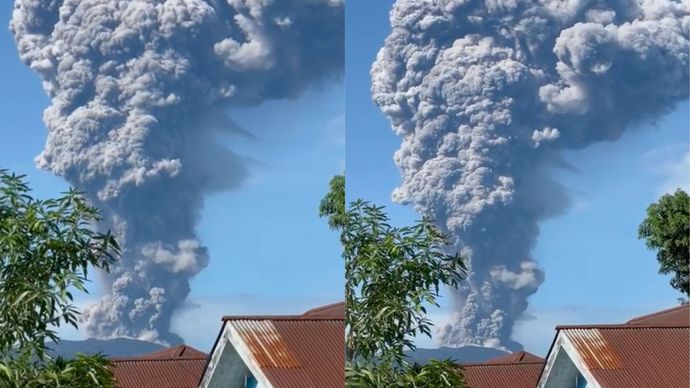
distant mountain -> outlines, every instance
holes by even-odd
[[[107,358],[116,357],[129,357],[162,350],[164,346],[155,343],[133,339],[123,338],[107,340],[90,339],[79,341],[75,341],[63,340],[56,344],[51,342],[46,345],[52,350],[48,352],[53,356],[61,356],[64,358],[73,358],[77,353],[88,354],[103,353]]]
[[[460,363],[470,363],[486,361],[490,359],[507,355],[508,353],[497,349],[491,348],[472,346],[466,346],[464,347],[456,348],[444,347],[433,349],[418,348],[414,351],[406,353],[412,362],[424,364],[431,359],[443,360],[449,358]]]
[[[62,340],[58,344],[48,343],[48,347],[52,349],[49,353],[53,356],[59,355],[65,358],[73,358],[77,353],[88,354],[103,353],[107,358],[118,357],[131,357],[162,350],[167,348],[159,344],[129,338],[118,338],[109,340],[90,339],[78,341]],[[431,359],[443,360],[449,358],[461,363],[481,362],[510,354],[497,349],[473,346],[467,346],[458,348],[444,347],[432,349],[419,348],[412,352],[406,352],[410,361],[424,364]]]

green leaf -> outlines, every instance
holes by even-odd
[[[0,169],[0,325],[0,354],[5,356],[0,365],[0,386],[31,388],[61,386],[78,388],[85,387],[111,387],[115,384],[105,359],[85,359],[73,362],[49,359],[46,350],[46,340],[60,341],[54,327],[63,321],[77,327],[79,312],[71,303],[73,299],[72,288],[85,293],[86,269],[91,266],[105,270],[120,256],[119,247],[110,233],[105,233],[105,240],[99,240],[91,229],[98,218],[98,211],[87,203],[80,194],[72,190],[60,198],[42,201],[34,199],[24,178]]]
[[[346,271],[345,290],[347,309],[346,348],[348,364],[346,376],[347,387],[427,387],[462,386],[461,375],[455,366],[447,365],[414,371],[405,359],[404,350],[414,348],[413,338],[420,333],[430,336],[432,323],[426,316],[428,305],[438,306],[439,284],[454,286],[465,276],[466,270],[460,255],[447,255],[443,250],[448,248],[446,239],[429,220],[422,220],[411,226],[403,227],[392,226],[384,208],[360,199],[352,201],[345,210],[344,176],[332,179],[331,190],[321,203],[320,215],[329,218],[329,226],[340,232]]]

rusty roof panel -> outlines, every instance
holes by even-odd
[[[194,388],[198,387],[198,382],[205,369],[206,359],[169,359],[167,360],[131,360],[113,361],[113,371],[117,384],[117,388]]]
[[[542,362],[524,362],[510,363],[482,364],[463,365],[463,372],[467,388],[534,388],[539,378],[543,364]]]
[[[520,351],[512,353],[506,355],[497,357],[487,360],[483,362],[473,363],[463,363],[463,365],[472,365],[477,364],[481,365],[494,364],[503,364],[526,363],[542,363],[546,360],[533,354],[525,351]]]
[[[232,326],[249,349],[253,358],[261,368],[298,368],[300,365],[298,361],[292,354],[281,335],[276,329],[273,322],[269,320],[253,321],[240,320],[231,322],[230,326]]]
[[[345,329],[344,320],[338,321],[304,321],[297,323],[278,322],[279,329],[284,335],[290,347],[303,364],[313,382],[315,387],[324,388],[328,387],[339,388],[344,387],[345,359]]]
[[[345,314],[346,306],[345,302],[341,302],[323,306],[312,309],[306,312],[301,316],[304,318],[312,318],[341,319],[345,319]]]
[[[649,326],[690,326],[690,305],[686,304],[657,312],[634,318],[627,322],[628,325]]]
[[[619,369],[622,365],[619,357],[615,350],[606,340],[599,329],[574,329],[567,332],[568,337],[577,349],[585,364],[590,370],[597,369]]]
[[[121,357],[111,358],[111,361],[123,361],[146,360],[159,360],[182,359],[200,359],[207,360],[208,355],[190,346],[184,345],[178,345],[178,346],[166,348],[162,350],[130,357]]]
[[[605,326],[585,328],[560,328],[571,341],[583,359],[586,366],[602,388],[686,388],[690,379],[690,327],[642,327],[631,325],[627,326]]]
[[[345,366],[344,353],[344,319],[311,318],[303,316],[290,319],[283,317],[276,319],[265,317],[255,320],[250,320],[246,317],[226,318],[226,324],[231,326],[250,350],[251,355],[273,386],[280,388],[342,388],[344,384],[344,370]]]
[[[204,371],[207,360],[206,354],[186,345],[168,348],[163,350],[129,358],[111,358],[114,375],[119,388],[196,388],[199,380]]]

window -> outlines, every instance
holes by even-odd
[[[245,388],[255,388],[258,386],[258,382],[254,376],[250,374],[246,376]]]
[[[587,388],[587,382],[583,375],[578,372],[577,376],[576,377],[576,381],[575,388]]]

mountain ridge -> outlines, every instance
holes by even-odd
[[[60,357],[68,359],[74,358],[77,353],[88,355],[92,355],[98,353],[102,353],[106,358],[121,357],[130,357],[162,350],[167,347],[156,343],[123,337],[119,338],[104,340],[92,338],[84,340],[62,340],[58,343],[50,342],[46,344],[49,349],[48,354],[54,357]]]
[[[421,364],[425,364],[432,359],[439,360],[450,359],[459,363],[470,363],[483,362],[495,358],[511,354],[498,349],[493,348],[474,346],[464,346],[457,348],[448,347],[432,348],[418,348],[413,351],[404,352],[408,357],[409,361]]]

